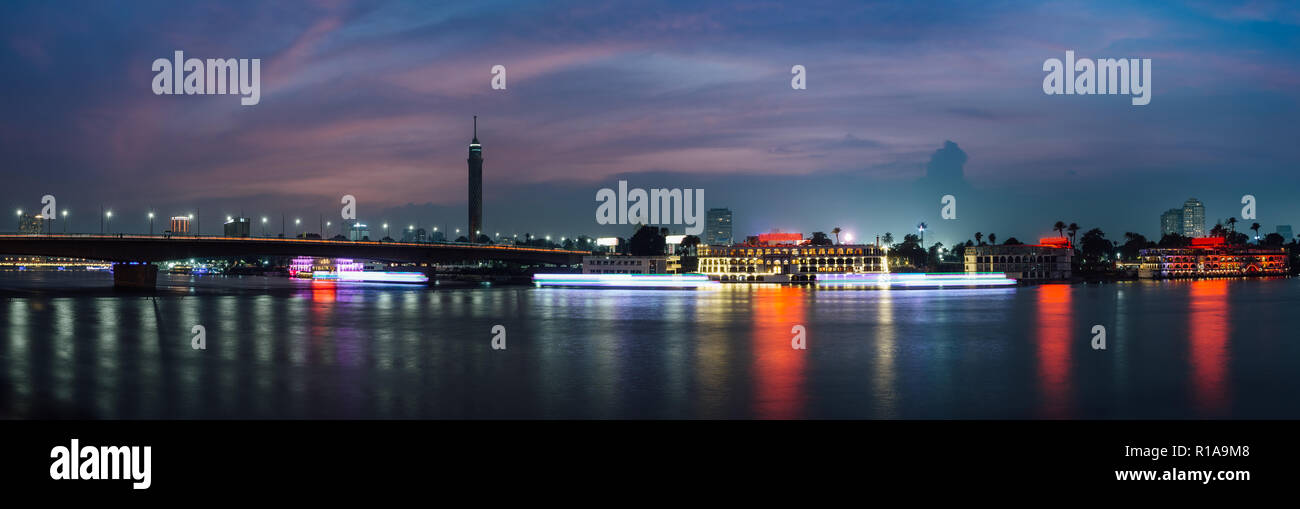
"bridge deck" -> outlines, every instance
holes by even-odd
[[[304,256],[365,259],[398,263],[450,263],[466,261],[503,261],[565,265],[580,263],[581,257],[591,253],[584,251],[514,246],[455,243],[419,243],[256,237],[201,236],[193,235],[72,234],[0,234],[0,253],[7,254],[64,257],[121,262],[153,262],[197,258],[231,258],[261,256]]]

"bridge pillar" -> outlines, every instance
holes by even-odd
[[[114,287],[128,289],[146,289],[153,290],[156,286],[158,267],[151,263],[137,264],[113,263]]]

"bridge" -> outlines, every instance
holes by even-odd
[[[560,265],[579,264],[586,251],[500,245],[457,243],[417,243],[280,238],[179,235],[87,234],[0,234],[0,253],[7,254],[79,258],[114,262],[114,281],[118,287],[153,287],[156,281],[156,267],[151,262],[187,259],[238,258],[260,256],[351,258],[388,262],[424,264],[489,261]]]

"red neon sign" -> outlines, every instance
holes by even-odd
[[[1225,245],[1226,239],[1222,237],[1202,237],[1200,238],[1194,238],[1190,239],[1190,245],[1194,248],[1213,248]]]
[[[802,242],[803,238],[801,233],[766,233],[758,235],[758,242],[762,244],[787,242],[796,243]]]
[[[1070,247],[1070,242],[1068,238],[1062,237],[1050,237],[1046,238],[1040,238],[1039,245],[1050,247],[1055,247],[1066,248]]]

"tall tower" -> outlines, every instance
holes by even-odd
[[[479,235],[482,230],[482,166],[483,162],[481,145],[477,137],[477,116],[474,116],[474,136],[469,147],[468,161],[468,208],[469,228],[466,236],[471,243],[476,242]]]

